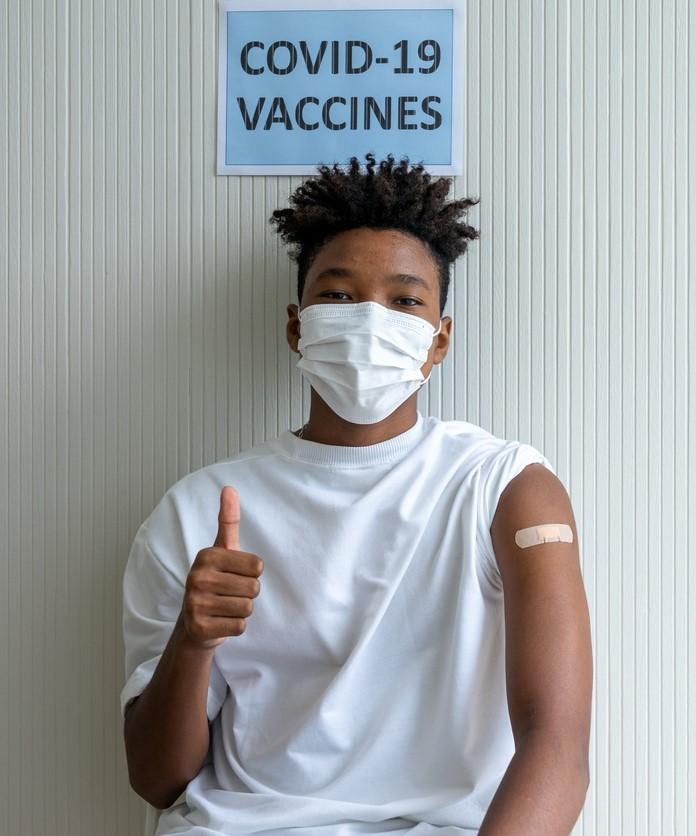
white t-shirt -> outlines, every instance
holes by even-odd
[[[238,455],[191,472],[172,486],[136,532],[123,579],[126,683],[120,695],[121,709],[148,684],[175,625],[183,600],[186,576],[198,552],[215,542],[221,487],[231,484],[241,495],[240,548],[264,559],[260,590],[243,634],[230,637],[215,649],[207,703],[213,741],[205,763],[173,806],[162,812],[156,834],[313,836],[393,833],[411,835],[476,833],[515,750],[505,687],[503,591],[489,530],[499,497],[507,483],[527,465],[539,461],[555,473],[549,461],[532,445],[498,438],[468,421],[445,421],[418,413],[414,427],[386,441],[362,447],[329,445],[298,438],[289,430]]]

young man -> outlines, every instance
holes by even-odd
[[[476,200],[446,201],[450,180],[432,180],[422,166],[368,157],[365,171],[354,157],[347,168],[322,166],[272,218],[298,265],[298,305],[288,304],[287,340],[312,388],[310,416],[305,425],[187,475],[170,488],[135,535],[123,582],[127,682],[120,695],[130,779],[135,792],[163,811],[156,834],[448,834],[568,834],[581,811],[587,787],[592,670],[589,616],[579,564],[577,529],[568,495],[545,456],[529,444],[502,439],[467,421],[443,421],[417,411],[417,392],[447,353],[453,319],[443,316],[451,264],[478,232],[458,219]]]

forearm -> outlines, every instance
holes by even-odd
[[[580,756],[567,750],[560,742],[559,736],[542,730],[529,732],[518,746],[486,813],[479,831],[479,836],[569,836],[582,810],[586,795],[589,779]]]
[[[188,642],[179,619],[152,678],[140,696],[127,711],[124,722],[124,735],[130,783],[134,790],[152,805],[162,809],[172,804],[199,770],[207,754],[209,743],[209,727],[207,715],[207,695],[214,649],[199,648]]]

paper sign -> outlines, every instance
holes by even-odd
[[[219,7],[218,174],[315,174],[318,163],[347,163],[353,154],[362,161],[369,150],[380,160],[389,153],[423,163],[433,174],[461,174],[463,161],[464,49],[464,0],[378,0],[279,2],[275,0],[221,0]]]

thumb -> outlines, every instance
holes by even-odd
[[[234,550],[239,550],[239,537],[240,507],[239,496],[236,490],[230,486],[224,486],[221,491],[218,521],[218,531],[214,546]]]

